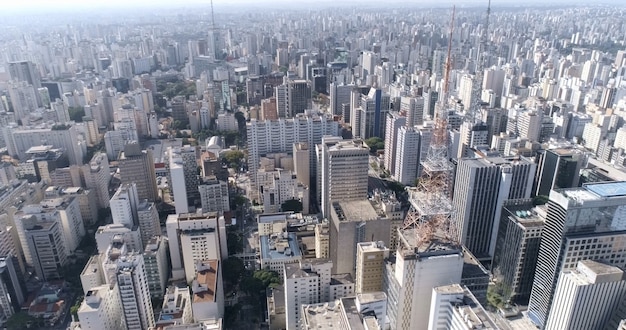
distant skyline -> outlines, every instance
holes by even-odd
[[[100,9],[104,8],[109,9],[127,7],[182,7],[187,6],[210,5],[210,0],[136,0],[132,1],[124,0],[110,0],[103,2],[87,2],[83,0],[24,0],[20,1],[8,1],[3,4],[3,10],[24,12],[23,11],[39,12],[48,10],[87,9]],[[377,0],[344,0],[340,2],[329,0],[300,0],[295,2],[291,0],[214,0],[214,6],[231,8],[240,4],[253,5],[262,5],[271,8],[275,5],[287,5],[291,8],[300,7],[306,5],[312,9],[311,5],[323,6],[328,5],[340,6],[345,5],[383,6],[392,4],[402,6],[446,6],[450,5],[465,6],[469,5],[474,6],[487,5],[487,0],[416,0],[412,1],[400,0],[393,0],[383,3]],[[603,3],[609,5],[622,6],[625,5],[608,0],[592,3],[582,0],[553,0],[548,2],[539,0],[526,0],[525,5],[579,5],[584,4],[595,5]],[[518,0],[493,0],[492,7],[507,6],[521,6]]]

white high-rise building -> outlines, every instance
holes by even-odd
[[[125,183],[120,186],[111,199],[110,202],[111,213],[114,224],[121,224],[128,228],[133,228],[137,223],[137,210],[139,202],[136,184],[134,182],[130,183]]]
[[[81,329],[90,330],[115,330],[122,329],[124,325],[120,305],[120,300],[119,291],[117,285],[100,285],[92,288],[85,293],[85,297],[78,310],[77,314]]]
[[[168,155],[169,181],[175,202],[176,213],[185,213],[189,212],[189,204],[193,205],[193,201],[199,194],[198,187],[199,181],[197,171],[196,148],[188,145],[186,146],[174,148],[170,147],[167,151]]]
[[[187,213],[175,215],[169,215],[166,222],[167,233],[169,242],[171,263],[172,263],[172,276],[175,280],[185,278],[189,283],[194,277],[196,272],[195,265],[196,261],[213,259],[222,260],[228,257],[226,241],[226,232],[224,218],[216,212],[202,213],[201,209],[194,213]]]
[[[145,246],[147,245],[149,240],[156,236],[160,236],[162,234],[160,224],[159,215],[155,203],[144,200],[145,201],[141,201],[137,207],[137,224],[140,230],[141,235],[143,244]]]
[[[543,118],[543,113],[540,111],[524,111],[519,113],[517,117],[517,124],[518,128],[519,136],[533,142],[540,142],[540,137]]]
[[[117,285],[119,289],[121,300],[122,311],[124,316],[126,329],[137,329],[137,330],[149,328],[155,325],[154,315],[150,297],[150,293],[146,276],[143,257],[141,254],[134,254],[121,257],[117,264],[118,270],[116,276]]]
[[[203,211],[210,212],[222,212],[230,210],[229,200],[228,185],[226,182],[218,180],[215,176],[204,179],[198,187],[200,194],[201,206]]]
[[[82,166],[82,176],[85,183],[85,187],[95,193],[98,207],[103,208],[109,207],[109,184],[111,176],[107,155],[98,151],[92,158],[89,163]]]
[[[400,112],[404,114],[407,118],[406,125],[412,127],[418,125],[422,125],[424,122],[424,111],[425,99],[420,96],[415,97],[403,96],[400,101]]]
[[[321,208],[324,216],[329,216],[332,202],[361,200],[367,198],[369,159],[369,148],[360,140],[345,140],[336,142],[326,143],[326,138],[322,140],[321,175]]]
[[[590,260],[583,260],[578,262],[577,268],[573,270],[562,272],[559,278],[545,330],[552,330],[569,329],[573,330],[596,329],[604,329],[618,305],[626,296],[626,280],[624,276],[624,271],[617,267]]]
[[[98,253],[104,253],[115,237],[121,238],[130,251],[143,251],[141,236],[138,226],[134,226],[133,228],[128,228],[121,224],[107,224],[107,225],[98,227],[95,233],[95,236]]]
[[[401,127],[406,125],[407,121],[406,116],[401,114],[397,112],[391,111],[387,115],[385,134],[385,141],[384,166],[390,173],[393,176],[395,173],[397,161],[397,137],[398,131]]]
[[[399,243],[395,264],[387,264],[385,269],[383,290],[388,296],[388,308],[387,313],[391,328],[401,330],[415,330],[428,329],[429,315],[433,288],[452,283],[460,283],[463,266],[463,254],[461,246],[434,238],[427,244],[416,244],[417,233],[413,229],[400,232]]]
[[[397,135],[396,152],[396,162],[392,177],[397,181],[405,185],[414,185],[415,179],[419,176],[418,171],[420,164],[420,136],[414,127],[401,127],[398,131]]]
[[[452,284],[433,288],[431,303],[428,330],[470,330],[474,329],[495,330],[500,329],[487,313],[483,307],[469,289],[459,284]]]

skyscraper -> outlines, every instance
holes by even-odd
[[[536,271],[528,309],[528,315],[532,322],[541,327],[545,326],[550,313],[558,277],[561,272],[575,268],[578,261],[586,259],[603,260],[611,265],[624,268],[626,264],[626,182],[608,182],[604,183],[587,184],[577,188],[551,190],[545,226],[540,246]]]
[[[125,146],[124,150],[119,159],[119,165],[121,181],[127,183],[134,182],[137,186],[138,196],[140,200],[146,199],[152,202],[156,201],[158,197],[157,188],[156,175],[154,165],[154,158],[150,149],[142,151],[138,143],[130,143]]]
[[[617,267],[604,264],[591,260],[580,260],[575,269],[561,273],[556,289],[550,315],[547,321],[545,329],[550,330],[570,329],[574,330],[597,329],[605,329],[612,314],[626,295],[626,278],[624,278],[624,271]]]
[[[535,164],[523,158],[485,157],[478,158],[463,158],[459,160],[455,180],[453,203],[456,209],[452,223],[454,233],[459,241],[463,244],[480,260],[488,260],[494,254],[500,217],[501,206],[506,199],[529,198],[535,169]]]
[[[321,203],[322,213],[326,216],[330,216],[331,204],[335,202],[346,201],[362,200],[367,198],[369,159],[369,148],[360,140],[342,140],[331,143],[326,143],[327,139],[323,137],[322,142],[322,152],[320,165],[321,169],[321,174],[319,180],[321,180]]]
[[[136,184],[133,182],[131,183],[125,183],[120,186],[113,196],[110,201],[111,215],[112,215],[113,223],[117,224],[121,224],[128,228],[133,228],[137,223],[137,210],[139,203],[137,188]]]
[[[389,112],[390,100],[389,95],[383,92],[382,89],[372,87],[367,95],[362,95],[360,105],[360,132],[354,132],[355,136],[365,139],[373,137],[385,138],[385,133],[387,113]]]
[[[384,259],[389,258],[389,249],[385,247],[384,242],[381,241],[377,242],[361,242],[357,243],[355,287],[355,292],[358,293],[377,292],[382,290],[384,266]]]
[[[395,174],[395,168],[397,160],[397,134],[400,127],[405,126],[407,121],[406,117],[397,112],[392,111],[387,114],[385,134],[384,144],[385,142],[384,164],[385,168],[389,171],[392,176]]]
[[[16,62],[9,62],[8,68],[11,78],[16,81],[22,81],[26,82],[31,85],[36,89],[41,88],[41,78],[40,78],[34,63],[27,61],[20,61]]]

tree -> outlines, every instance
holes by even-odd
[[[6,328],[11,330],[15,329],[16,330],[20,330],[30,328],[37,329],[37,323],[39,323],[37,319],[29,315],[25,312],[18,312],[10,317],[5,324]]]
[[[372,137],[367,139],[364,141],[370,148],[370,152],[372,153],[376,153],[378,149],[379,150],[384,149],[384,142],[381,138],[377,137]]]
[[[538,195],[533,198],[533,205],[535,206],[539,205],[543,205],[547,203],[549,201],[549,197],[544,195]]]
[[[287,212],[291,211],[296,212],[294,213],[300,212],[303,210],[303,206],[301,202],[299,200],[295,199],[291,199],[286,201],[281,205],[281,209],[283,212]]]
[[[230,150],[223,153],[223,158],[229,166],[230,167],[235,169],[240,167],[240,163],[241,161],[244,157],[245,156],[243,152],[239,150]]]
[[[224,280],[228,282],[234,283],[236,284],[243,275],[245,271],[244,261],[239,258],[231,256],[224,260],[222,267],[224,276]]]
[[[227,247],[229,254],[235,254],[243,252],[243,238],[244,240],[242,233],[233,229],[229,229],[227,232]]]
[[[398,196],[404,193],[405,189],[404,185],[396,181],[387,181],[387,187],[391,190]]]

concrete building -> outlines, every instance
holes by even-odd
[[[119,162],[120,180],[125,183],[135,182],[137,189],[139,199],[142,200],[146,199],[151,202],[155,202],[158,198],[156,176],[152,151],[149,149],[141,151],[139,144],[133,143],[125,146],[124,152],[120,156]]]
[[[453,201],[456,211],[452,219],[453,235],[463,244],[480,260],[490,259],[494,254],[502,204],[508,199],[529,198],[535,171],[535,164],[523,158],[483,157],[479,158],[460,158],[457,168]]]
[[[384,144],[385,142],[384,165],[385,169],[389,171],[392,176],[395,174],[395,170],[397,161],[397,137],[398,131],[401,127],[406,126],[407,119],[405,115],[399,113],[399,112],[392,111],[387,114],[385,134]]]
[[[144,200],[145,201],[141,201],[137,207],[137,224],[139,228],[141,234],[142,240],[143,245],[146,246],[151,239],[156,236],[160,236],[162,232],[161,231],[159,216],[155,203]]]
[[[96,153],[92,158],[88,164],[83,165],[82,170],[82,174],[85,185],[86,188],[94,192],[97,202],[98,208],[104,208],[109,207],[109,186],[111,175],[108,160],[106,154],[102,153]]]
[[[492,267],[499,275],[498,281],[510,290],[510,299],[515,302],[525,304],[529,298],[533,283],[541,239],[542,232],[545,224],[546,211],[545,207],[539,206],[535,207],[530,199],[523,200],[509,200],[504,203],[500,222]]]
[[[262,269],[267,269],[278,272],[280,275],[283,265],[299,263],[302,259],[302,253],[299,247],[296,233],[281,232],[259,237],[261,250],[260,253],[260,261]]]
[[[170,286],[168,287],[164,298],[162,308],[157,321],[156,319],[156,327],[165,327],[175,325],[184,325],[193,323],[193,319],[192,302],[188,287],[186,286]]]
[[[132,182],[130,183],[125,183],[120,186],[112,197],[109,204],[110,204],[112,218],[114,224],[121,224],[128,228],[133,228],[137,223],[137,213],[139,201],[136,183]]]
[[[322,147],[320,163],[321,174],[318,179],[322,182],[319,184],[321,195],[321,209],[324,216],[329,217],[332,207],[332,203],[337,202],[361,200],[367,198],[369,159],[369,148],[360,140],[344,140],[328,142],[324,136],[322,143]]]
[[[423,243],[415,241],[418,236],[412,229],[403,231],[399,238],[400,242],[396,255],[395,263],[391,262],[385,265],[383,290],[388,296],[388,306],[387,315],[392,329],[428,329],[430,310],[433,288],[452,283],[460,283],[462,274],[463,262],[463,254],[460,246],[435,237]]]
[[[21,311],[21,306],[24,302],[26,298],[26,289],[24,285],[23,275],[19,268],[19,264],[15,257],[9,253],[0,258],[0,321],[4,323],[13,315]]]
[[[197,271],[191,286],[192,294],[192,303],[193,317],[195,322],[222,318],[224,314],[224,303],[223,280],[220,260],[206,260],[202,261],[198,261],[195,267]]]
[[[22,219],[24,228],[25,238],[25,250],[31,258],[30,263],[27,258],[27,263],[35,269],[35,272],[40,279],[47,280],[60,278],[59,269],[67,264],[67,253],[61,226],[59,222],[49,222],[37,221],[34,216],[29,219]]]
[[[348,273],[354,277],[357,254],[357,243],[362,242],[375,242],[382,241],[385,245],[389,244],[390,236],[390,221],[387,217],[380,217],[368,199],[359,201],[341,202],[334,202],[330,214],[330,256],[333,263],[333,274]]]
[[[328,259],[330,255],[329,252],[330,230],[328,221],[324,220],[323,222],[315,225],[315,246],[316,258],[321,259]]]
[[[226,182],[218,180],[214,175],[210,177],[204,177],[198,187],[202,209],[207,212],[224,212],[230,210],[228,186]]]
[[[373,137],[385,138],[386,120],[390,104],[390,97],[380,89],[372,87],[367,95],[363,95],[361,98],[360,107],[360,131],[353,133],[357,136],[363,139],[367,139]]]
[[[415,179],[422,175],[422,161],[426,159],[432,134],[432,127],[426,126],[417,126],[415,127],[401,127],[398,131],[396,139],[396,162],[392,177],[396,180],[404,185],[414,185]]]
[[[224,217],[215,212],[204,213],[200,208],[196,213],[189,213],[174,215],[169,215],[166,222],[166,227],[169,243],[170,257],[172,265],[172,275],[173,279],[181,279],[185,278],[188,283],[192,281],[196,273],[196,261],[213,259],[222,260],[228,257],[226,241],[226,230],[224,221]]]
[[[257,196],[261,197],[260,202],[263,207],[264,212],[269,213],[274,213],[282,211],[282,204],[290,200],[298,200],[302,205],[302,213],[309,214],[309,188],[301,184],[294,173],[292,171],[277,169],[273,171],[258,170],[256,180],[259,191]]]
[[[456,330],[487,329],[496,330],[501,328],[495,323],[469,289],[458,284],[452,284],[450,285],[440,286],[433,288],[431,303],[428,329],[433,330]]]
[[[120,301],[119,302],[122,308],[122,313],[125,323],[126,329],[144,329],[154,327],[155,323],[146,274],[143,257],[141,254],[125,254],[120,255],[119,260],[111,260],[115,255],[109,254],[110,261],[117,262],[117,269],[115,279],[117,285],[119,289]]]
[[[44,124],[35,127],[27,126],[11,126],[3,128],[4,138],[9,154],[22,160],[26,159],[26,153],[31,147],[44,145],[48,145],[66,150],[71,165],[82,165],[84,156],[86,151],[86,142],[80,139],[77,131],[75,127],[69,124]]]
[[[349,85],[339,84],[335,82],[331,82],[329,95],[330,101],[330,110],[333,115],[341,115],[342,113],[341,106],[344,104],[350,104],[350,99],[352,90],[354,87],[354,85]]]
[[[145,249],[143,255],[146,272],[146,275],[151,297],[163,297],[163,294],[166,288],[166,284],[169,278],[168,246],[168,242],[166,238],[162,236],[154,236],[146,242]]]
[[[610,265],[622,268],[626,267],[626,217],[624,211],[626,203],[626,182],[607,182],[601,183],[586,184],[579,188],[557,189],[550,192],[545,226],[542,235],[534,281],[529,303],[528,314],[531,321],[540,327],[544,327],[549,317],[559,274],[576,267],[578,261],[585,259],[602,260]]]
[[[536,176],[533,189],[533,194],[536,195],[548,196],[551,189],[566,188],[570,188],[578,186],[581,168],[585,167],[587,162],[587,156],[580,150],[573,148],[556,148],[539,152],[536,158],[537,166]]]
[[[189,212],[189,205],[193,206],[199,195],[198,187],[199,183],[199,177],[197,171],[196,148],[188,145],[181,147],[168,147],[167,152],[169,157],[168,162],[169,176],[168,180],[172,191],[177,213],[185,213]]]
[[[293,157],[294,171],[298,182],[307,187],[310,187],[310,177],[312,176],[310,172],[310,161],[311,163],[309,147],[307,143],[299,142],[293,144]]]
[[[120,298],[117,285],[100,285],[92,288],[85,293],[85,297],[78,310],[77,314],[81,329],[92,330],[115,330],[122,329],[124,325],[120,303]]]
[[[301,329],[307,330],[335,328],[354,330],[379,329],[384,329],[385,325],[385,315],[387,307],[386,296],[383,292],[375,292],[377,293],[359,294],[353,297],[347,297],[327,302],[302,306],[302,312]]]
[[[590,260],[580,260],[577,265],[576,269],[561,273],[555,292],[550,314],[546,324],[545,330],[570,329],[605,329],[611,316],[626,295],[626,280],[624,276],[624,271],[617,267]]]
[[[356,267],[355,285],[356,285],[355,293],[364,293],[382,291],[384,267],[384,260],[389,257],[389,249],[385,247],[383,242],[361,242],[357,244]]]
[[[141,238],[141,234],[137,225],[133,226],[132,228],[128,228],[120,224],[109,224],[107,225],[98,227],[95,233],[95,237],[97,246],[98,253],[104,253],[115,237],[121,238],[130,251],[143,251],[143,244]]]

